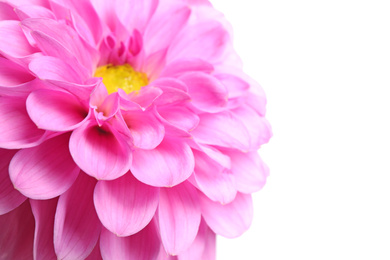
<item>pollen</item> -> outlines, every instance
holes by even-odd
[[[131,92],[138,91],[144,86],[148,85],[148,79],[145,73],[135,71],[128,63],[123,65],[106,65],[98,67],[94,75],[95,77],[99,77],[103,78],[103,82],[109,94],[116,92],[120,89],[124,90],[128,94]]]

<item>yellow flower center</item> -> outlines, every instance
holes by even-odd
[[[131,92],[140,90],[144,86],[148,85],[148,81],[147,77],[145,73],[135,71],[128,63],[123,65],[116,65],[118,66],[111,65],[107,65],[99,67],[96,71],[94,77],[103,77],[103,82],[106,87],[109,94],[113,93],[118,91],[118,89],[122,89],[128,94]]]

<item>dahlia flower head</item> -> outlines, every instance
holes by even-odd
[[[216,234],[230,238],[237,237],[250,227],[253,212],[251,194],[265,185],[268,170],[256,151],[271,137],[270,125],[265,118],[266,98],[260,86],[243,73],[241,62],[233,48],[231,27],[221,14],[206,0],[0,0],[0,254],[0,259],[126,259],[147,260],[151,259],[208,260],[215,259]]]

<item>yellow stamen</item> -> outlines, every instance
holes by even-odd
[[[96,71],[94,77],[103,77],[103,82],[106,87],[109,94],[113,93],[118,91],[118,89],[122,89],[128,94],[131,92],[140,90],[144,86],[148,85],[148,80],[146,74],[139,72],[135,71],[128,63],[123,65],[116,65],[118,66],[111,65],[107,65],[99,67]]]

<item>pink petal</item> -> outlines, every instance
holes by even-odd
[[[0,86],[12,86],[21,84],[33,80],[35,77],[30,74],[25,68],[4,58],[0,57]]]
[[[186,131],[191,131],[197,126],[199,122],[199,118],[196,113],[183,106],[167,106],[169,107],[159,109],[159,114],[170,124]]]
[[[253,215],[253,208],[251,195],[239,193],[237,193],[235,200],[229,204],[223,205],[218,202],[214,202],[209,199],[205,196],[200,194],[201,200],[201,207],[202,215],[205,220],[207,224],[216,234],[221,235],[228,238],[234,238],[239,236],[247,230],[251,224]]]
[[[73,161],[70,155],[68,146],[69,142],[69,135],[65,134],[49,140],[36,147],[20,150],[13,158],[9,167],[10,177],[16,189],[29,198],[38,199],[48,199],[53,198],[65,192],[74,182],[79,174],[80,170]]]
[[[146,183],[146,184],[158,187],[172,187],[184,181],[192,174],[194,167],[194,158],[190,147],[184,142],[180,140],[176,140],[164,139],[159,146],[152,150],[135,150],[133,153],[133,162],[131,166],[131,170],[135,177],[142,182]]]
[[[192,104],[197,108],[203,111],[213,113],[221,111],[226,109],[228,94],[226,87],[213,77],[204,73],[199,72],[189,73],[179,78],[188,86],[188,90],[192,100]]]
[[[18,20],[18,16],[16,15],[14,11],[14,7],[9,4],[5,2],[0,2],[0,21],[5,20]]]
[[[76,129],[72,134],[69,145],[70,151],[73,158],[77,165],[85,172],[91,176],[99,179],[110,180],[115,179],[125,174],[129,170],[132,159],[131,151],[125,140],[115,133],[106,125],[102,127],[92,124],[84,124],[84,125]]]
[[[144,184],[135,179],[130,172],[123,176],[112,181],[99,181],[95,188],[94,197],[94,202],[97,213],[100,220],[105,227],[118,236],[127,236],[135,234],[141,230],[150,222],[154,215],[157,208],[159,197],[159,189]]]
[[[162,72],[161,75],[163,77],[177,77],[183,75],[184,73],[191,72],[202,72],[207,74],[211,73],[214,69],[213,65],[203,60],[197,58],[193,58],[191,59],[182,59],[173,61],[173,62],[168,64]]]
[[[150,224],[136,234],[126,237],[119,237],[112,233],[103,227],[100,242],[101,252],[104,259],[127,260],[149,260],[156,259],[158,253],[160,248],[160,243],[155,225],[152,221]]]
[[[5,260],[12,259],[33,259],[34,226],[34,218],[28,201],[26,201],[14,210],[4,215],[0,215],[0,249],[2,249],[0,252],[0,258]]]
[[[225,168],[230,169],[231,167],[231,162],[230,157],[226,155],[217,149],[211,146],[205,145],[199,145],[196,147],[192,147],[203,152],[209,157],[215,161]]]
[[[194,25],[188,26],[179,33],[168,50],[167,57],[168,64],[176,59],[181,59],[198,58],[213,63],[220,60],[225,51],[226,44],[229,40],[229,35],[222,25],[216,22],[206,21],[208,22],[199,23]]]
[[[179,260],[200,260],[198,259],[207,260],[215,260],[216,254],[215,250],[216,244],[216,236],[214,232],[212,232],[203,219],[200,224],[198,233],[194,241],[190,247],[185,251],[179,255]]]
[[[235,178],[237,186],[237,190],[244,193],[252,193],[258,191],[263,188],[264,185],[269,174],[269,169],[265,163],[261,159],[257,152],[252,152],[244,153],[237,151],[226,151],[225,153],[231,158],[232,166],[231,170]]]
[[[96,213],[93,202],[93,191],[95,187],[96,181],[85,174],[81,173],[75,183],[67,192],[60,196],[57,207],[54,226],[54,245],[57,258],[65,260],[84,259],[92,252],[98,240],[101,230],[101,225]]]
[[[191,98],[187,92],[188,90],[187,86],[181,81],[173,78],[161,78],[151,83],[155,86],[162,90],[164,92],[155,100],[154,104],[158,105],[159,106],[179,104],[181,105],[186,102],[190,101]]]
[[[209,199],[225,204],[229,203],[234,200],[237,192],[234,176],[223,168],[223,167],[214,161],[204,153],[194,150],[195,164],[194,176],[197,186]]]
[[[0,96],[0,122],[2,122],[0,125],[0,147],[8,149],[14,149],[23,148],[36,145],[40,142],[44,135],[45,131],[37,128],[37,127],[29,117],[26,110],[25,99],[23,98],[10,97],[4,96]]]
[[[230,74],[219,74],[214,76],[227,88],[229,94],[229,98],[234,98],[242,96],[249,90],[250,84],[245,81],[237,76]]]
[[[85,260],[103,260],[102,255],[101,257],[100,245],[99,241],[98,241],[93,250],[88,256]]]
[[[237,118],[230,112],[221,112],[216,114],[203,114],[199,115],[200,119],[199,125],[192,132],[193,137],[194,135],[195,140],[203,144],[214,145],[225,147],[234,148],[242,150],[248,150],[251,146],[251,140],[248,131],[242,122]]]
[[[35,221],[34,249],[34,260],[48,260],[57,258],[55,254],[53,242],[54,221],[58,199],[59,198],[55,198],[50,200],[30,200],[32,211],[34,215]]]
[[[19,18],[22,20],[29,18],[43,18],[56,19],[55,16],[52,11],[44,7],[36,5],[31,5],[31,2],[29,5],[25,5],[15,8],[15,11]]]
[[[160,201],[158,211],[161,239],[167,253],[173,255],[177,255],[186,250],[192,243],[197,235],[201,217],[197,191],[190,183],[186,182],[171,188],[162,188],[160,192]]]
[[[130,131],[133,138],[134,146],[141,149],[153,149],[161,143],[164,137],[165,130],[163,125],[157,118],[154,111],[152,110],[150,111],[132,111],[122,112],[123,117]]]
[[[188,6],[176,4],[170,5],[164,5],[165,9],[156,13],[149,22],[144,34],[145,50],[149,55],[157,51],[167,48],[171,43],[173,39],[180,31],[186,24],[191,12],[190,8]]]
[[[17,151],[11,150],[0,149],[0,159],[1,157],[0,164],[0,215],[5,214],[13,210],[25,201],[26,197],[22,195],[19,191],[15,189],[10,179],[8,170],[10,161],[14,155]]]
[[[26,103],[29,116],[39,128],[54,131],[67,131],[72,130],[81,125],[88,115],[88,111],[77,99],[74,95],[63,91],[57,91],[42,89],[32,92],[29,96]]]
[[[27,40],[20,26],[20,21],[3,20],[5,21],[0,21],[0,54],[3,54],[5,56],[9,56],[19,58],[24,57],[30,55],[35,52],[35,48],[32,47]]]
[[[140,108],[144,110],[150,106],[162,93],[161,89],[149,86],[148,87],[144,87],[140,90],[137,92],[133,92],[128,95],[131,101],[134,102],[139,105]]]

